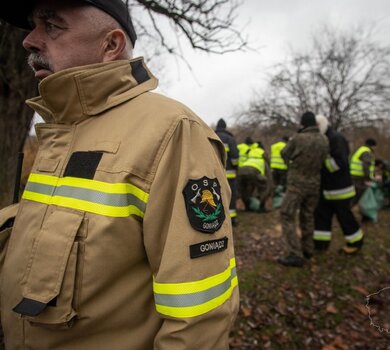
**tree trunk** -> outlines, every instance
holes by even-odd
[[[22,148],[29,131],[33,115],[33,111],[25,105],[25,100],[30,97],[36,95],[37,85],[31,70],[28,66],[26,60],[27,53],[22,46],[22,41],[25,35],[25,32],[0,22],[0,128],[2,137],[0,141],[0,208],[12,203],[15,182],[15,178],[17,166],[18,153]]]

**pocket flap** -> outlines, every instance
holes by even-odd
[[[108,153],[116,154],[119,148],[120,144],[120,142],[110,141],[99,141],[101,142],[97,142],[93,147],[90,147],[89,151],[101,152]]]
[[[43,172],[47,172],[54,173],[56,170],[60,161],[56,159],[50,159],[40,158],[38,162],[37,169],[39,171]]]
[[[14,311],[26,315],[37,315],[43,311],[48,303],[58,296],[64,277],[65,270],[71,253],[75,237],[83,219],[83,214],[59,210],[55,210],[44,223],[40,232],[33,245],[25,276],[22,283],[23,287],[23,300],[15,307]]]
[[[9,222],[15,218],[18,211],[19,205],[19,203],[17,203],[4,208],[0,210],[0,231],[4,230],[4,229],[9,227]]]

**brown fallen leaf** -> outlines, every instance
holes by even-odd
[[[365,316],[368,316],[368,311],[366,306],[361,304],[355,304],[354,306],[359,312],[360,313]]]
[[[330,302],[332,303],[327,304],[326,308],[326,312],[332,314],[336,314],[338,313],[338,309],[335,307],[334,303]]]
[[[252,312],[251,308],[246,307],[242,307],[241,310],[244,317],[246,318],[251,316]]]
[[[358,286],[354,286],[351,288],[364,296],[366,296],[370,294],[368,291],[368,290],[363,287]]]

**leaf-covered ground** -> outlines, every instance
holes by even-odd
[[[378,223],[361,224],[365,234],[365,242],[362,250],[356,256],[346,256],[338,251],[345,244],[339,226],[334,221],[334,232],[330,250],[314,257],[304,268],[292,268],[281,266],[275,261],[277,257],[286,253],[285,241],[281,231],[279,210],[263,214],[239,212],[240,225],[234,228],[236,253],[241,299],[240,311],[231,335],[231,350],[279,349],[288,350],[300,349],[343,350],[390,349],[390,209],[380,211]],[[372,294],[369,301],[367,308],[367,296]]]

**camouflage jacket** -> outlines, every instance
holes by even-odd
[[[303,186],[307,188],[319,189],[320,181],[320,172],[329,151],[329,146],[327,138],[319,132],[318,127],[308,127],[299,132],[296,136],[291,139],[281,153],[284,160],[289,166],[287,178],[287,185],[290,189],[294,188],[298,190]]]

